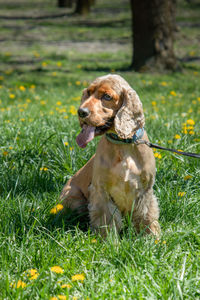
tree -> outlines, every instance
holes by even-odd
[[[133,43],[133,52],[132,69],[139,70],[158,69],[156,70],[167,69],[174,70],[177,68],[177,64],[173,49],[173,45],[175,25],[175,14],[176,0],[131,0],[132,21]]]
[[[94,5],[95,1],[93,0],[77,0],[76,5],[75,13],[82,15],[87,15],[90,11],[91,6]]]
[[[72,0],[58,0],[58,7],[67,7],[71,8],[72,6]]]

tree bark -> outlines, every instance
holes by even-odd
[[[151,69],[159,70],[168,69],[173,70],[177,69],[177,64],[173,49],[175,22],[175,14],[176,0],[131,0],[132,21],[133,43],[133,53],[132,68],[138,71],[143,71]]]
[[[58,0],[58,7],[66,7],[71,8],[72,6],[72,0]]]
[[[94,0],[77,0],[76,5],[75,13],[82,15],[85,15],[89,14],[91,5],[95,4],[94,3]]]

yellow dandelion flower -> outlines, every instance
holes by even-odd
[[[9,98],[14,99],[15,98],[15,94],[9,94]]]
[[[196,100],[192,100],[192,103],[195,104],[197,103]]]
[[[178,196],[182,197],[187,193],[185,192],[180,192],[179,191]]]
[[[62,300],[66,300],[68,298],[64,295],[58,295],[58,299]]]
[[[197,99],[200,103],[200,97],[197,97]]]
[[[36,86],[33,84],[30,86],[30,89],[35,89]]]
[[[97,240],[96,239],[92,239],[91,242],[92,243],[97,243]]]
[[[165,86],[169,85],[168,84],[167,82],[163,81],[160,83],[160,85]]]
[[[18,280],[17,285],[16,283],[12,283],[10,286],[13,288],[24,288],[28,285],[26,283],[21,280]]]
[[[195,125],[195,121],[191,119],[188,119],[186,122],[186,124],[194,126]]]
[[[74,147],[70,147],[70,151],[73,151],[74,149]]]
[[[4,79],[4,77],[2,76],[0,76],[0,81],[3,81]]]
[[[176,139],[181,139],[181,136],[178,134],[177,134],[173,137]]]
[[[188,111],[188,113],[192,113],[193,111],[193,109],[191,107]]]
[[[59,113],[65,113],[67,111],[65,110],[67,109],[63,108],[59,110]]]
[[[172,144],[172,140],[168,140],[168,143],[171,144]]]
[[[197,53],[194,51],[190,51],[189,54],[189,56],[193,56]]]
[[[66,116],[65,114],[64,119],[68,119],[69,118],[67,114]]]
[[[47,66],[47,62],[42,62],[42,67],[46,67]]]
[[[31,269],[27,271],[27,275],[30,280],[34,280],[38,278],[39,274],[37,270],[35,269]]]
[[[41,166],[40,171],[46,171],[44,172],[48,171],[48,168],[46,167],[42,167]]]
[[[156,239],[155,242],[155,244],[157,244],[161,241],[157,239]]]
[[[4,52],[5,56],[9,57],[10,55],[11,57],[11,53],[9,52],[5,52],[5,54]]]
[[[58,68],[59,67],[63,66],[62,65],[62,64],[59,60],[57,63]]]
[[[157,105],[156,101],[153,101],[151,102],[152,106],[156,106]]]
[[[3,154],[5,156],[7,156],[9,153],[6,151],[4,151]]]
[[[67,146],[70,144],[68,142],[64,142],[64,145]]]
[[[77,113],[77,108],[76,110],[75,106],[71,105],[69,111],[72,115],[76,115]]]
[[[24,122],[26,120],[23,118],[21,118],[20,121]]]
[[[52,268],[51,266],[51,271],[55,273],[60,274],[64,273],[64,270],[59,266],[53,266]]]
[[[58,300],[58,298],[56,297],[51,297],[50,300]]]
[[[4,73],[8,75],[9,75],[14,71],[11,69],[9,69],[4,72]]]
[[[154,152],[154,156],[159,159],[163,158],[162,157],[161,154],[156,152],[155,154]]]
[[[165,240],[161,243],[166,244],[166,241]]]
[[[54,114],[54,111],[50,111],[49,114],[52,115]]]
[[[23,86],[21,86],[20,85],[19,90],[24,91],[27,89]]]
[[[58,106],[62,105],[62,102],[61,101],[57,101],[56,103]]]
[[[81,86],[81,82],[80,81],[76,81],[75,84],[79,86],[80,84]]]
[[[188,180],[192,178],[192,176],[190,175],[186,175],[184,178],[184,180]]]
[[[76,67],[79,69],[83,68],[82,67],[81,63],[80,65],[79,63]]]
[[[40,54],[38,52],[34,51],[34,53],[33,53],[35,57],[38,57],[36,58],[40,57]]]
[[[12,150],[14,148],[11,146],[9,146],[9,149]]]
[[[4,86],[0,85],[0,89],[4,88],[2,87]]]
[[[39,272],[35,269],[31,269],[26,271],[28,272],[29,276],[32,276],[36,274],[37,273]]]
[[[52,76],[56,77],[57,76],[57,72],[52,72],[52,74],[51,72]]]
[[[176,92],[174,91],[172,91],[171,90],[170,95],[175,96],[177,96]]]
[[[60,288],[64,288],[62,289],[67,288],[69,288],[73,287],[69,284],[64,284],[60,286],[62,287]]]
[[[88,86],[88,83],[85,79],[83,82],[83,86],[85,87]]]
[[[73,97],[72,100],[76,101],[80,101],[81,97],[79,96],[75,97]]]
[[[27,98],[26,101],[27,103],[31,103],[31,99]]]
[[[190,135],[194,135],[196,133],[192,130],[190,130],[189,133]]]
[[[77,274],[73,276],[72,276],[71,280],[74,281],[84,281],[85,279],[85,275],[83,274]]]
[[[63,209],[63,205],[62,204],[58,204],[50,210],[50,214],[56,214]]]
[[[41,105],[46,105],[46,101],[43,100],[41,101],[40,102]]]

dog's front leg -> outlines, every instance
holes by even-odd
[[[92,184],[91,183],[90,189],[89,204],[88,209],[89,207],[89,212],[91,228],[94,230],[98,231],[104,237],[106,237],[108,232],[111,228],[116,228],[117,231],[120,231],[122,225],[122,221],[121,214],[119,210],[112,200],[108,193],[102,188],[97,186],[96,187]]]

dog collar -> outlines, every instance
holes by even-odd
[[[119,138],[117,134],[113,133],[106,133],[106,136],[107,140],[115,144],[131,144],[136,142],[137,140],[142,138],[144,134],[144,128],[141,128],[136,131],[136,133],[131,137],[133,138],[123,139]]]

